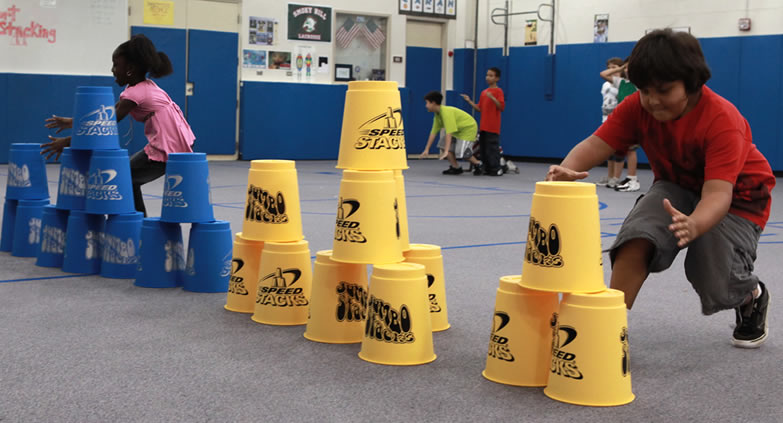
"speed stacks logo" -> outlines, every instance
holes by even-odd
[[[357,150],[375,150],[379,149],[394,150],[405,149],[404,129],[402,127],[401,109],[393,109],[388,106],[386,112],[373,117],[359,126],[358,131],[360,135],[352,147]]]

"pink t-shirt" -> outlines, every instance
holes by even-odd
[[[144,131],[149,143],[143,148],[150,160],[166,162],[169,153],[183,153],[192,152],[192,146],[195,136],[177,104],[173,102],[165,91],[160,88],[152,81],[148,79],[133,86],[128,86],[120,95],[120,99],[132,100],[137,106],[131,110],[130,114],[136,120],[144,123]]]

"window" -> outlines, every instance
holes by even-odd
[[[333,63],[351,65],[353,69],[352,80],[386,80],[386,58],[388,31],[388,19],[384,17],[371,16],[337,13],[336,17],[335,48],[335,59]]]

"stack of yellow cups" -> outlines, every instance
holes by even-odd
[[[417,264],[401,264],[405,259],[402,253],[410,251],[403,171],[408,168],[400,98],[397,83],[392,81],[362,81],[348,83],[337,168],[343,170],[339,193],[332,250],[320,252],[316,260],[314,287],[306,338],[322,342],[362,342],[361,358],[375,363],[400,365],[421,364],[435,360],[432,344],[432,333],[425,267]],[[359,269],[369,264],[375,266],[371,280],[376,281],[367,288],[366,274]],[[355,321],[358,315],[362,320],[361,331],[357,331]],[[415,332],[406,324],[416,322]]]
[[[252,319],[256,322],[275,325],[299,325],[306,324],[312,276],[309,247],[303,236],[297,176],[294,162],[287,160],[252,160],[249,172],[242,233],[236,234],[234,260],[230,287],[225,308],[231,311],[253,313]]]
[[[485,376],[490,380],[513,385],[546,386],[544,393],[551,398],[568,403],[592,406],[613,406],[626,404],[632,401],[627,320],[623,292],[606,288],[603,277],[598,200],[594,184],[575,182],[538,182],[533,197],[521,276],[502,278],[498,292]],[[545,341],[550,344],[548,360],[542,362],[540,350]],[[526,357],[525,365],[515,370],[516,378],[506,376],[519,366],[514,357]],[[531,339],[535,342],[511,343],[516,339]],[[528,323],[523,327],[512,324],[521,319]],[[557,305],[557,293],[563,293],[563,300]],[[550,332],[544,332],[548,320]]]

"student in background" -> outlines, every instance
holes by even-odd
[[[478,128],[475,119],[464,111],[455,107],[442,105],[443,95],[437,91],[433,91],[424,96],[426,110],[434,114],[433,124],[431,132],[425,147],[420,157],[426,157],[432,144],[442,128],[445,129],[445,136],[439,140],[438,145],[440,152],[439,159],[448,159],[450,166],[443,174],[454,175],[463,173],[463,169],[457,164],[457,159],[466,159],[477,168],[481,164],[472,154],[472,144],[475,142]]]
[[[462,98],[466,101],[477,111],[481,113],[479,128],[479,156],[483,164],[474,169],[474,175],[486,174],[492,176],[501,176],[504,172],[501,165],[499,138],[501,123],[501,113],[505,107],[504,94],[497,84],[500,78],[501,72],[497,67],[488,68],[485,79],[489,87],[481,92],[478,104],[474,103],[467,94],[461,94]]]

